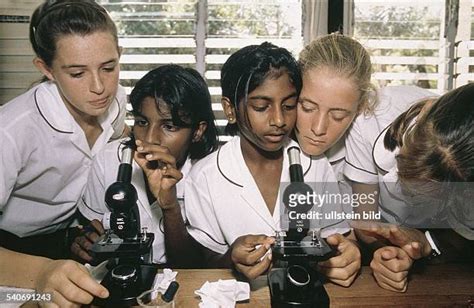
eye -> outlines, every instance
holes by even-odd
[[[83,76],[83,72],[79,72],[77,73],[72,73],[69,75],[73,78],[79,78]]]
[[[103,70],[107,72],[111,72],[115,71],[116,66],[112,66],[114,67],[104,67]]]
[[[269,106],[270,105],[261,106],[251,105],[251,107],[254,111],[259,112],[263,112],[267,110]]]
[[[338,112],[336,113],[332,113],[332,117],[336,122],[340,122],[342,121],[348,116],[347,113],[343,112]]]
[[[301,105],[301,109],[305,112],[312,112],[318,110],[317,105],[311,103],[305,102],[300,101],[299,104]]]
[[[148,126],[148,121],[142,118],[136,118],[135,121],[135,125],[139,126],[140,127],[144,127]]]
[[[169,123],[162,125],[163,129],[167,131],[174,132],[178,131],[181,128],[177,126]]]
[[[290,110],[294,110],[296,107],[297,106],[296,103],[286,103],[284,104],[283,105],[283,109],[288,111]]]

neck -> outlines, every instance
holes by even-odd
[[[243,135],[240,138],[240,144],[244,159],[246,162],[250,162],[256,164],[274,163],[275,161],[283,160],[283,149],[275,151],[267,151],[262,149],[256,145],[252,143],[247,139]]]
[[[97,139],[102,132],[102,128],[98,120],[98,117],[89,115],[81,111],[74,106],[65,98],[61,95],[64,103],[69,112],[80,127],[83,131],[87,140],[88,145],[92,149]]]
[[[97,116],[92,116],[87,114],[83,112],[78,109],[73,105],[61,94],[62,99],[65,105],[69,112],[77,123],[84,129],[84,127],[96,126],[99,124]]]

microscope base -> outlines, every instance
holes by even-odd
[[[287,268],[273,268],[268,275],[268,283],[270,290],[272,308],[282,308],[293,307],[306,308],[329,307],[329,297],[319,277],[318,273],[310,268],[307,269],[310,275],[310,281],[308,285],[299,287],[292,284],[287,277]]]
[[[101,282],[102,285],[109,290],[109,297],[106,299],[94,298],[93,305],[108,307],[129,307],[138,305],[136,299],[143,292],[152,288],[155,277],[157,273],[158,267],[157,265],[149,264],[135,264],[134,266],[137,272],[137,277],[135,281],[124,284],[118,283],[112,276],[112,270],[109,271]]]

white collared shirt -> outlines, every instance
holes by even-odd
[[[186,197],[186,214],[189,224],[188,231],[196,240],[209,249],[221,254],[225,253],[233,242],[240,236],[251,234],[265,234],[269,236],[274,236],[276,231],[281,230],[280,211],[280,192],[272,215],[268,209],[259,189],[244,160],[240,144],[240,137],[236,136],[215,152],[195,164],[185,183]],[[337,188],[335,175],[326,157],[322,156],[310,158],[302,153],[301,162],[306,182],[331,183]],[[285,150],[291,146],[297,146],[296,142],[289,140],[284,150],[283,166],[280,183],[290,182],[288,157]],[[323,237],[336,232],[345,232],[349,230],[347,223],[343,221],[330,229],[323,230]]]
[[[96,219],[102,220],[104,213],[110,212],[105,203],[105,192],[109,185],[116,182],[121,156],[121,140],[108,143],[104,150],[98,153],[94,159],[92,169],[89,176],[88,182],[83,195],[78,205],[78,209],[84,216],[90,220]],[[147,197],[146,184],[143,171],[137,163],[133,160],[132,171],[132,183],[137,191],[138,201],[137,203],[139,211],[141,228],[146,227],[148,232],[152,232],[155,236],[153,244],[153,261],[156,263],[166,263],[165,246],[165,241],[162,210],[156,201],[151,205]],[[183,177],[176,185],[177,197],[184,220],[184,181],[192,166],[189,157],[181,169]]]
[[[328,159],[332,167],[338,182],[339,190],[344,194],[352,194],[352,187],[347,178],[343,172],[345,164],[345,158],[346,154],[345,145],[345,134],[328,150],[324,154]]]
[[[436,96],[435,94],[427,90],[413,86],[390,86],[379,89],[378,94],[379,102],[373,115],[360,114],[353,122],[345,141],[346,151],[346,163],[344,167],[344,174],[352,181],[369,184],[375,184],[379,182],[379,173],[385,173],[378,169],[373,158],[373,148],[382,131],[388,127],[398,116],[409,108],[413,104],[423,99]]]
[[[346,164],[344,168],[344,174],[352,181],[368,184],[379,184],[379,208],[383,218],[390,223],[405,224],[420,224],[427,218],[420,209],[415,211],[402,192],[398,180],[396,161],[397,148],[392,152],[384,148],[384,136],[390,125],[397,117],[415,103],[423,99],[435,97],[433,93],[424,89],[412,86],[391,86],[379,89],[379,104],[372,116],[359,115],[353,124],[346,139]]]
[[[0,187],[0,228],[21,237],[52,232],[67,227],[73,214],[86,183],[93,157],[110,139],[117,138],[124,132],[126,96],[124,89],[120,86],[115,100],[104,115],[98,119],[103,130],[91,150],[83,131],[69,112],[62,99],[55,84],[51,82],[43,82],[9,102],[0,109],[0,164],[1,168]]]

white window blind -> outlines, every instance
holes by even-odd
[[[468,0],[451,1],[437,0],[401,0],[397,1],[375,0],[354,0],[354,36],[358,39],[371,51],[374,68],[373,80],[381,86],[389,84],[415,84],[441,94],[449,90],[474,80],[473,67],[474,44],[472,40],[472,22],[474,1]]]
[[[119,29],[119,41],[124,50],[121,60],[121,84],[125,86],[129,94],[138,79],[151,69],[167,63],[173,63],[195,68],[203,75],[208,83],[213,102],[212,106],[216,116],[221,142],[229,139],[223,134],[226,123],[220,102],[220,69],[231,53],[245,46],[269,41],[279,46],[286,47],[296,56],[303,47],[302,26],[302,0],[258,1],[241,0],[227,1],[209,0],[193,1],[189,0],[157,1],[149,1],[99,1],[111,14]]]

